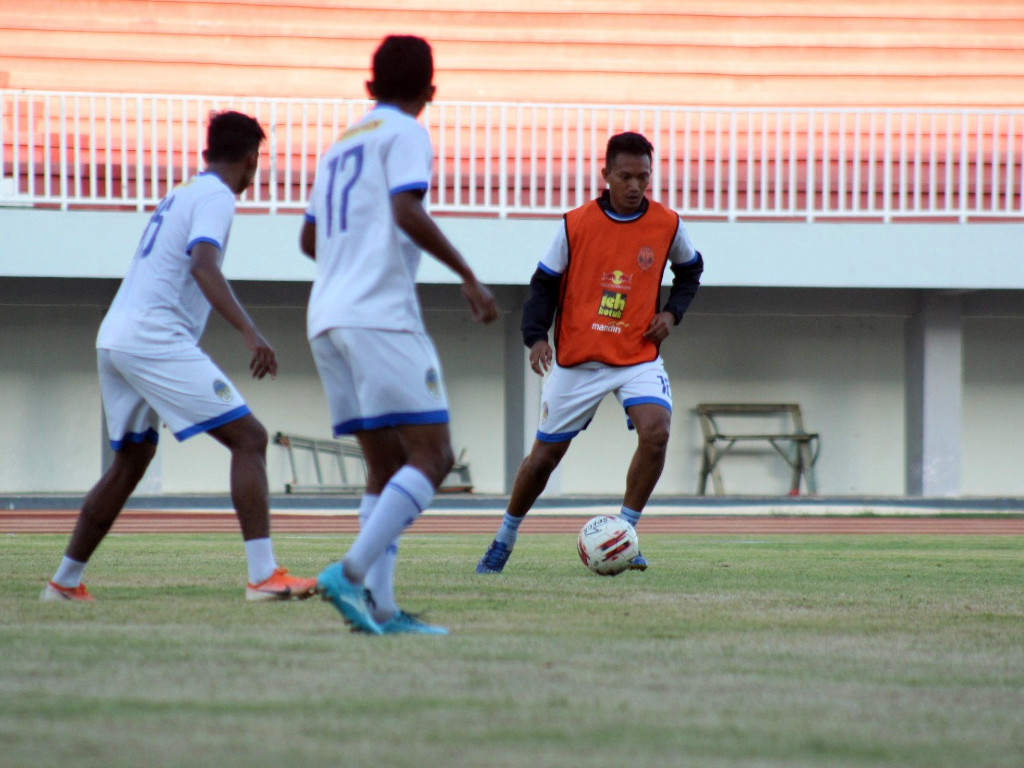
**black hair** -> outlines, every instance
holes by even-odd
[[[266,137],[265,133],[258,121],[247,115],[234,111],[211,112],[207,132],[207,144],[204,156],[207,162],[236,162],[257,151]]]
[[[433,60],[431,47],[424,39],[414,36],[399,36],[393,35],[385,38],[374,53],[372,62],[373,86],[372,92],[375,98],[382,101],[390,101],[412,99],[420,96],[427,87],[431,85],[433,77]]]
[[[643,135],[633,132],[625,132],[612,136],[608,141],[605,161],[607,166],[611,166],[615,158],[620,154],[645,156],[653,160],[653,146]]]

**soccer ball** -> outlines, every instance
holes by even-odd
[[[630,562],[639,552],[638,538],[635,529],[626,521],[619,517],[601,515],[588,520],[581,530],[578,537],[578,553],[583,563],[592,571],[600,575],[614,576],[628,569]]]

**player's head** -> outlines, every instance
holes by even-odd
[[[645,137],[638,133],[626,132],[611,137],[608,141],[605,166],[602,170],[603,177],[608,186],[609,201],[614,212],[625,215],[632,214],[640,208],[651,179],[653,147]]]
[[[385,38],[374,53],[372,61],[372,80],[366,85],[375,99],[385,102],[415,101],[421,99],[429,100],[433,94],[433,60],[431,46],[421,37],[392,35]]]
[[[266,137],[262,127],[254,118],[235,111],[211,112],[208,126],[205,156],[208,162],[234,162],[240,160],[253,153],[258,153],[260,146]]]
[[[245,164],[241,176],[233,188],[236,193],[241,193],[253,182],[258,165],[259,149],[266,136],[258,121],[251,117],[235,111],[211,112],[207,132],[207,145],[202,157],[209,164]]]
[[[612,136],[608,141],[605,161],[607,166],[611,166],[618,154],[626,154],[640,156],[645,156],[651,161],[653,157],[653,146],[643,135],[633,132],[625,132]]]

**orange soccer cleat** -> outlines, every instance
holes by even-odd
[[[312,595],[316,588],[316,580],[290,576],[286,568],[277,568],[269,578],[257,584],[247,583],[246,599],[251,601],[284,600],[292,598],[304,599]]]
[[[75,587],[63,587],[49,580],[47,584],[43,589],[40,595],[40,600],[45,601],[71,601],[90,602],[95,601],[93,597],[88,591],[83,583]]]

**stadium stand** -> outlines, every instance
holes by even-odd
[[[949,0],[924,4],[915,0],[846,0],[830,3],[807,0],[717,0],[694,5],[665,0],[618,4],[554,0],[364,0],[353,8],[322,0],[306,0],[300,6],[267,0],[189,2],[176,0],[35,0],[31,2],[0,2],[0,81],[14,89],[362,98],[368,56],[383,34],[407,30],[432,40],[441,70],[439,100],[730,106],[1018,106],[1024,72],[1020,41],[1024,35],[1024,6],[1014,0]]]
[[[898,209],[891,197],[902,192],[878,184],[887,163],[885,144],[897,130],[928,163],[926,183],[916,184],[915,195],[980,195],[995,185],[1020,190],[1016,169],[1006,170],[999,153],[1011,154],[1015,126],[997,113],[968,118],[953,113],[910,115],[901,127],[838,113],[784,112],[788,107],[1017,107],[1024,80],[1024,7],[1012,2],[922,4],[908,0],[819,3],[808,0],[718,0],[695,9],[667,0],[581,11],[574,0],[394,2],[369,0],[352,9],[310,0],[299,7],[261,0],[231,2],[38,0],[32,4],[0,2],[0,80],[9,89],[90,93],[318,99],[362,99],[369,55],[381,35],[411,29],[433,40],[440,69],[438,102],[638,105],[763,108],[765,112],[686,114],[665,130],[686,166],[663,166],[661,200],[676,192],[693,197],[688,213],[720,210],[718,196],[729,194],[731,209],[776,208],[780,203],[794,210]],[[41,95],[25,95],[16,108],[4,103],[3,167],[17,163],[19,193],[68,185],[55,177],[63,157],[101,170],[89,174],[90,196],[154,200],[197,164],[201,135],[189,136],[200,103],[134,99],[106,101],[98,121],[90,115],[96,101],[73,106],[82,112],[71,121]],[[510,190],[512,208],[561,208],[560,188],[595,175],[603,142],[582,142],[584,126],[568,124],[565,112],[541,108],[517,116],[531,131],[517,149],[497,120],[458,117],[474,106],[463,106],[447,126],[431,125],[436,145],[459,144],[459,156],[440,153],[438,170],[445,183],[437,202],[464,200],[474,208]],[[268,198],[300,201],[320,148],[296,132],[274,137],[274,168],[290,172]],[[537,152],[566,147],[547,155],[541,199],[518,159]],[[590,135],[620,130],[622,119],[613,109],[587,111]],[[1018,191],[980,208],[1019,210]],[[722,120],[732,120],[733,147],[720,147]],[[824,159],[825,145],[849,147],[849,157]],[[734,163],[727,193],[721,163],[727,150]],[[504,141],[504,176],[489,172]],[[843,189],[823,187],[823,178],[849,177]],[[784,146],[762,143],[772,134],[784,137]],[[656,137],[666,164],[668,140]],[[278,114],[274,120],[292,123],[299,117]],[[155,128],[139,129],[141,114]],[[31,138],[14,146],[16,132]],[[808,162],[825,166],[809,174]],[[161,144],[143,158],[138,152]]]

